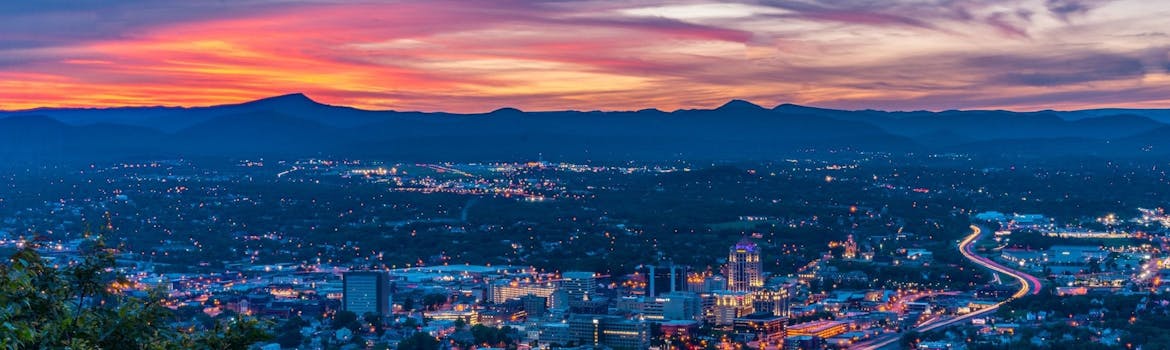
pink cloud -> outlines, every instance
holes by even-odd
[[[1105,52],[1090,41],[1073,46],[1037,35],[1031,27],[1032,8],[1003,12],[979,0],[960,1],[950,8],[930,7],[919,1],[894,2],[879,8],[868,2],[835,2],[833,7],[802,1],[763,2],[753,6],[773,6],[776,10],[743,18],[689,19],[622,15],[620,9],[658,4],[647,0],[629,3],[512,1],[498,2],[444,1],[377,3],[258,1],[242,1],[238,8],[183,5],[139,11],[118,7],[110,9],[16,9],[0,15],[0,23],[28,23],[55,19],[96,29],[91,34],[82,29],[37,31],[5,26],[12,34],[0,39],[0,109],[48,106],[199,105],[239,102],[283,93],[304,92],[327,103],[373,108],[481,112],[508,105],[528,109],[616,109],[712,107],[732,98],[748,98],[766,106],[783,102],[848,104],[881,101],[872,107],[920,105],[933,108],[948,100],[957,106],[1010,105],[1024,88],[1033,96],[1054,96],[1053,104],[1069,103],[1050,91],[1056,83],[1064,93],[1102,89],[1102,96],[1133,87],[1125,84],[1162,71],[1132,65],[1129,52]],[[1020,63],[1057,49],[1074,62],[1093,62],[1094,57],[1122,57],[1118,74],[1084,73],[1040,65],[1025,74],[1008,75],[1011,65],[981,65],[971,60],[984,53],[968,48],[1012,48]],[[1134,94],[1133,104],[1146,103],[1150,94]],[[955,41],[981,39],[977,45],[957,46]],[[1029,39],[1035,49],[1020,49],[1018,43]],[[975,92],[971,101],[961,101],[962,92]],[[907,43],[917,35],[935,41]],[[1011,95],[994,91],[1011,85]],[[1072,56],[1093,53],[1083,61]],[[1118,103],[1115,96],[1101,102]],[[1092,12],[1079,14],[1090,21]]]

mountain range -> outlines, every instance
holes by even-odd
[[[1157,157],[1170,155],[1170,110],[1114,109],[1024,112],[994,111],[891,112],[871,110],[849,111],[784,104],[770,109],[736,99],[717,108],[678,110],[524,112],[510,107],[478,114],[373,111],[319,103],[302,94],[290,94],[239,104],[204,107],[133,107],[98,109],[40,109],[0,112],[0,161],[55,160],[91,160],[139,157],[214,156],[243,157],[266,156],[298,157],[317,156],[372,157],[405,161],[483,161],[532,159],[617,161],[628,160],[755,160],[780,159],[811,151],[859,151],[905,153],[960,153],[978,155],[1020,157],[1086,156],[1109,157]]]

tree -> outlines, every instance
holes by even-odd
[[[127,284],[123,278],[114,274],[114,250],[106,247],[100,238],[84,245],[77,263],[58,269],[47,264],[35,250],[37,244],[29,244],[12,255],[6,264],[0,264],[0,348],[15,350],[53,348],[91,349],[244,349],[257,342],[270,338],[266,325],[249,318],[239,318],[225,322],[217,322],[208,331],[184,333],[168,325],[172,311],[162,306],[160,294],[156,291],[142,299],[127,296],[121,291]]]
[[[423,303],[428,310],[436,310],[440,306],[447,302],[447,295],[438,293],[434,293],[428,294],[423,298]]]
[[[195,348],[204,349],[247,349],[258,341],[272,338],[265,326],[258,320],[251,318],[235,318],[226,322],[221,322],[201,336],[195,339],[193,343]]]
[[[335,313],[332,322],[333,329],[347,328],[356,332],[361,326],[358,320],[358,316],[354,312],[342,310]]]
[[[1089,259],[1088,263],[1089,267],[1089,272],[1092,273],[1098,273],[1102,272],[1101,268],[1101,264],[1099,259],[1095,257]]]
[[[374,331],[379,337],[385,333],[384,321],[382,315],[379,313],[367,313],[363,315],[363,320],[369,325],[373,326]]]
[[[471,332],[477,344],[496,344],[499,340],[498,328],[490,327],[482,325],[476,325],[471,328]]]
[[[276,341],[283,347],[289,348],[299,346],[303,341],[303,337],[301,333],[301,328],[307,325],[307,322],[298,316],[289,319],[277,327]]]
[[[420,325],[418,321],[418,320],[413,317],[407,317],[406,320],[401,323],[401,327],[404,328],[411,329],[415,329],[419,327]]]
[[[918,331],[910,331],[903,333],[903,334],[898,342],[905,348],[909,348],[913,346],[918,343],[920,335]]]
[[[403,300],[402,304],[402,308],[407,311],[414,311],[415,307],[414,299],[408,296]]]
[[[399,350],[438,350],[440,343],[437,339],[424,332],[417,332],[401,342],[398,347]]]

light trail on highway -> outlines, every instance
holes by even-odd
[[[977,264],[988,269],[1010,276],[1018,280],[1021,284],[1021,289],[1016,292],[1009,300],[1022,297],[1030,293],[1034,295],[1040,292],[1042,285],[1039,279],[1026,273],[1008,268],[987,258],[974,253],[972,249],[974,242],[980,238],[982,231],[980,227],[973,225],[971,227],[973,233],[960,242],[958,246],[961,254],[968,259]]]
[[[917,332],[925,332],[955,324],[975,317],[993,312],[1006,303],[1030,294],[1036,295],[1040,292],[1042,285],[1039,279],[1026,273],[1011,269],[973,252],[974,243],[979,239],[982,233],[982,229],[975,225],[970,226],[972,233],[958,243],[957,248],[964,257],[978,265],[996,272],[1010,276],[1020,282],[1020,289],[1010,297],[991,306],[960,316],[942,321],[929,322],[912,329]],[[876,340],[871,344],[861,344],[853,348],[867,350],[884,348],[898,341],[899,337],[895,333]]]

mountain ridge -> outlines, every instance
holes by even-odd
[[[0,109],[0,114],[7,114],[64,111],[102,111],[135,109],[169,109],[176,110],[226,107],[295,101],[325,106],[343,108],[371,112],[400,112],[456,114],[463,115],[486,114],[496,110],[513,109],[528,113],[537,112],[577,112],[573,110],[527,111],[516,107],[502,106],[487,112],[471,113],[456,113],[437,111],[432,112],[418,111],[402,111],[394,109],[366,109],[348,106],[328,104],[316,100],[304,92],[292,92],[241,102],[191,106],[182,106],[174,105],[87,107],[37,107],[25,109]],[[727,107],[738,108],[744,107],[774,110],[782,110],[794,108],[822,111],[900,113],[910,114],[915,113],[982,112],[1035,113],[1081,113],[1085,117],[1128,113],[1138,115],[1147,112],[1155,112],[1161,115],[1170,115],[1170,107],[1163,109],[1147,109],[1110,107],[1076,110],[1059,110],[1049,109],[1029,111],[1020,111],[997,109],[970,109],[924,110],[840,109],[797,104],[787,102],[768,108],[745,99],[733,98],[721,104],[707,108],[699,108],[679,109],[674,111],[689,110],[716,110]],[[660,110],[654,106],[628,110],[600,110],[596,112],[632,112],[646,110]]]
[[[235,157],[265,155],[298,157],[328,154],[420,160],[507,160],[539,154],[567,160],[738,160],[779,159],[802,153],[836,150],[897,153],[950,152],[1002,156],[1091,155],[1123,156],[1170,155],[1170,139],[1158,138],[1170,129],[1170,123],[1159,119],[1164,110],[1118,110],[1125,113],[1040,111],[1036,112],[987,111],[895,112],[870,110],[850,111],[786,104],[768,108],[743,100],[732,100],[712,109],[612,111],[528,111],[507,107],[483,113],[373,111],[321,103],[300,92],[240,103],[205,107],[138,107],[107,109],[42,109],[20,112],[0,112],[0,144],[0,159],[47,155],[85,159],[155,155],[207,155]]]

